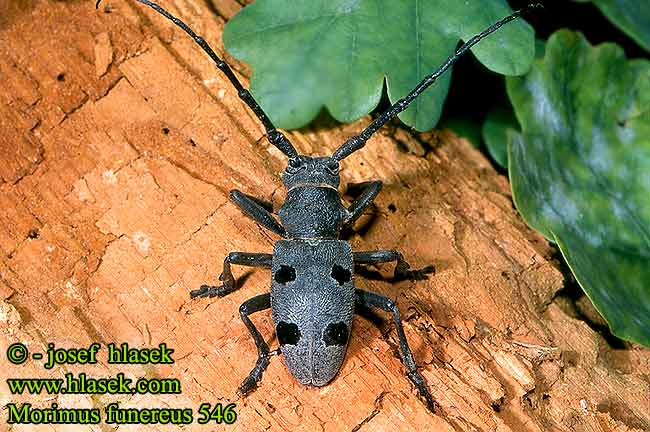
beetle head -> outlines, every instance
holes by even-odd
[[[329,187],[337,189],[340,183],[339,168],[339,162],[331,157],[312,157],[301,155],[289,158],[287,166],[282,176],[283,181],[288,190],[298,187],[307,187],[311,186],[324,187]]]

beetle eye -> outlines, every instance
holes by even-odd
[[[329,172],[333,174],[339,173],[338,172],[339,170],[339,166],[338,162],[337,162],[333,160],[333,161],[328,162],[326,166]]]
[[[333,265],[331,273],[331,277],[337,281],[339,285],[343,285],[351,280],[351,272],[338,264]]]
[[[288,323],[280,320],[276,327],[276,332],[280,345],[296,345],[301,337],[301,333],[298,327],[295,323]]]
[[[301,160],[297,158],[292,158],[288,160],[287,171],[292,173],[297,171],[303,167],[303,164]]]
[[[339,346],[345,346],[347,342],[348,338],[348,329],[347,325],[343,322],[337,322],[328,324],[323,335],[323,340],[326,346],[330,346],[334,345]]]

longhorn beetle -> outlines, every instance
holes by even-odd
[[[426,77],[409,93],[376,118],[359,134],[348,139],[331,156],[315,157],[300,155],[286,137],[278,130],[248,90],[244,88],[227,63],[223,61],[205,41],[183,22],[155,3],[148,0],[136,0],[161,14],[183,30],[207,53],[236,89],[240,97],[263,123],[268,141],[288,157],[288,163],[282,177],[288,196],[278,212],[279,221],[254,198],[237,190],[231,191],[230,197],[243,213],[262,226],[283,238],[275,243],[273,253],[231,252],[224,260],[220,286],[203,285],[189,294],[191,298],[224,296],[236,290],[236,282],[231,271],[232,264],[272,269],[271,292],[252,297],[240,306],[240,316],[256,344],[258,356],[255,366],[239,388],[239,393],[245,395],[255,388],[269,362],[270,354],[269,347],[248,316],[254,313],[271,308],[281,352],[288,370],[302,384],[322,387],[332,380],[339,370],[345,357],[353,315],[356,308],[377,308],[392,314],[407,375],[426,402],[428,408],[433,411],[435,403],[418,370],[404,333],[399,311],[394,301],[381,295],[354,288],[352,277],[355,264],[371,264],[395,262],[394,279],[423,279],[434,267],[412,271],[400,252],[393,250],[353,252],[348,242],[340,239],[341,229],[354,223],[373,202],[383,184],[379,181],[370,181],[349,208],[343,206],[339,190],[339,162],[364,147],[367,140],[386,123],[402,111],[476,43],[539,4],[532,4],[502,19],[465,42],[434,72]]]

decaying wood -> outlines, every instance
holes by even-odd
[[[28,401],[38,405],[101,407],[118,400],[125,407],[196,407],[202,402],[236,402],[239,417],[232,430],[320,430],[613,431],[650,430],[650,350],[634,346],[612,347],[577,310],[573,301],[562,293],[566,282],[551,246],[526,227],[513,208],[507,179],[497,174],[481,154],[449,132],[414,136],[396,123],[371,140],[365,149],[344,162],[343,183],[380,179],[386,184],[374,210],[351,238],[354,249],[397,248],[416,266],[435,264],[438,273],[423,282],[394,284],[356,277],[356,285],[397,299],[417,362],[442,410],[430,415],[403,374],[391,321],[378,325],[356,317],[347,360],[337,378],[325,388],[305,388],[295,382],[275,355],[258,390],[239,401],[234,392],[254,363],[257,352],[237,313],[243,300],[269,289],[268,271],[250,271],[241,289],[223,299],[189,300],[188,292],[203,283],[216,283],[224,255],[230,250],[270,251],[275,238],[242,215],[226,197],[234,187],[279,205],[284,195],[279,178],[284,158],[266,143],[262,130],[221,74],[185,35],[151,12],[122,0],[106,0],[98,12],[90,1],[37,0],[1,6],[0,15],[0,297],[0,353],[17,340],[40,352],[50,343],[71,347],[113,342],[152,347],[164,342],[175,349],[175,364],[168,366],[68,366],[46,370],[34,362],[12,367],[2,358],[1,403]],[[182,395],[107,396],[67,395],[14,396],[8,393],[5,377],[59,377],[68,371],[104,376],[124,372],[131,376],[177,377],[182,381]],[[236,1],[215,0],[210,8],[200,0],[173,0],[164,3],[220,49],[223,19],[213,13],[232,14]],[[369,121],[367,117],[347,127],[325,121],[289,135],[301,152],[325,155]],[[277,347],[269,312],[253,318],[273,347]],[[62,426],[12,426],[12,430],[73,430]],[[118,430],[153,430],[151,426],[129,425]],[[183,430],[212,430],[216,427],[192,425]],[[88,430],[112,430],[105,424]],[[155,430],[178,430],[169,424]],[[377,270],[387,277],[389,266]]]

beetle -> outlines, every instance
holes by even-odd
[[[465,42],[434,72],[423,79],[414,89],[372,121],[361,133],[348,139],[331,156],[315,157],[299,154],[283,133],[277,130],[267,115],[248,90],[244,88],[227,63],[220,58],[203,38],[198,35],[182,21],[151,0],[136,0],[161,14],[183,30],[197,43],[227,77],[243,100],[263,124],[268,141],[289,158],[281,179],[287,190],[287,197],[278,212],[279,221],[256,199],[237,190],[231,191],[230,198],[244,214],[282,238],[275,243],[272,253],[231,252],[224,260],[219,286],[204,285],[190,292],[190,298],[223,297],[238,287],[230,265],[270,268],[272,273],[271,291],[251,298],[240,306],[239,312],[256,345],[258,356],[255,366],[239,388],[239,394],[246,395],[256,387],[269,363],[271,353],[267,344],[250,319],[250,315],[270,308],[280,348],[287,369],[303,385],[324,386],[336,376],[345,358],[354,313],[361,308],[378,308],[391,314],[395,325],[406,373],[432,412],[436,404],[418,370],[406,338],[397,305],[394,301],[384,296],[353,287],[354,265],[395,262],[394,280],[423,279],[434,270],[432,266],[413,271],[400,252],[393,250],[353,252],[349,243],[340,238],[341,230],[354,223],[373,202],[383,184],[379,181],[368,182],[361,193],[348,208],[343,205],[339,191],[340,182],[339,165],[342,160],[364,147],[368,139],[387,122],[401,112],[474,45],[507,23],[541,4],[531,4],[500,20]]]

